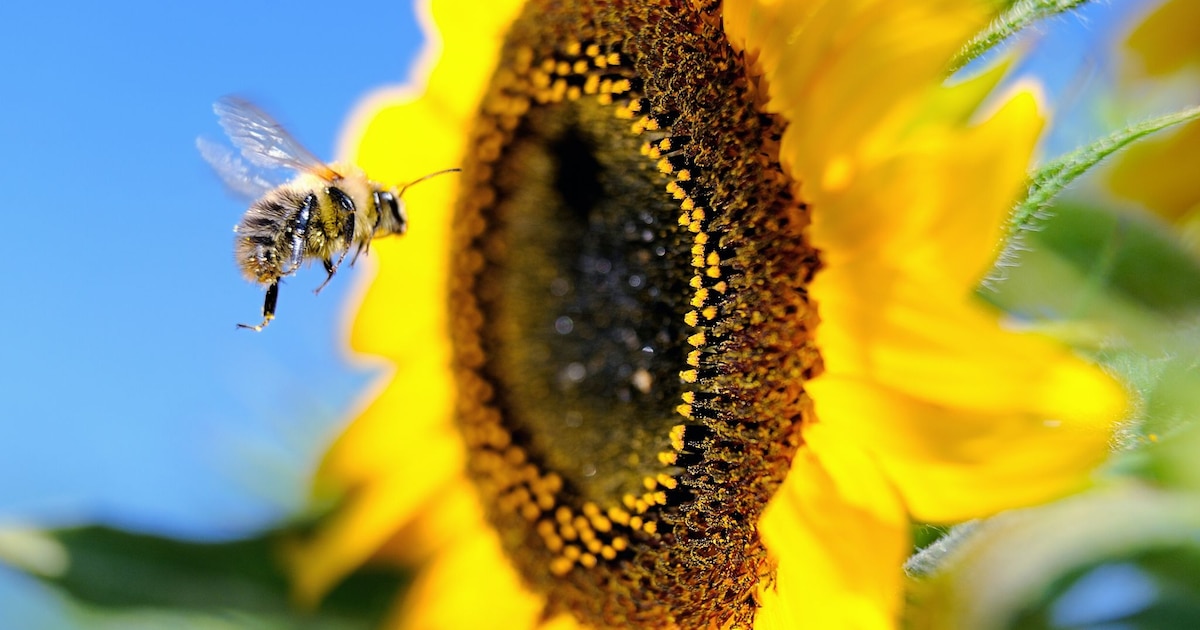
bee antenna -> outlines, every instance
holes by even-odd
[[[405,191],[410,187],[439,175],[455,172],[461,172],[462,168],[450,168],[431,173],[421,177],[413,181],[403,185],[398,192],[397,196],[402,197]]]

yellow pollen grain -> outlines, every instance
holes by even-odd
[[[690,305],[698,308],[704,305],[708,298],[708,292],[707,288],[700,288],[696,290]]]
[[[593,43],[588,45],[584,51],[583,55],[590,57],[597,57],[600,53],[600,48],[598,44]]]
[[[612,548],[618,552],[623,551],[628,548],[629,543],[628,539],[622,536],[618,536],[613,539],[611,543]]]
[[[550,569],[553,574],[559,577],[565,576],[574,567],[574,561],[560,556],[552,560],[550,564]]]
[[[525,463],[527,458],[525,451],[518,447],[511,447],[506,450],[504,456],[505,462],[514,467],[518,466]]]
[[[607,64],[613,66],[620,65],[620,54],[616,52],[612,52],[607,55],[606,60]]]
[[[688,418],[692,418],[692,406],[689,404],[679,404],[675,409],[678,414]],[[660,452],[658,455],[661,463],[668,464],[673,463],[675,458],[675,454],[670,452]],[[669,457],[670,461],[663,461]]]
[[[689,370],[684,370],[679,372],[679,376],[684,382],[691,383],[695,383],[698,379],[698,372],[694,368]]]
[[[686,361],[689,366],[695,367],[699,367],[700,363],[700,354],[701,354],[699,350],[692,350],[688,355]]]
[[[565,506],[560,506],[555,513],[555,520],[561,525],[568,525],[570,522],[573,516],[571,509]]]
[[[608,510],[608,518],[612,521],[620,525],[628,525],[630,517],[629,513],[618,507],[613,507]]]
[[[697,233],[701,232],[702,228],[700,220],[694,220],[688,227],[689,231],[694,232],[692,233]]]
[[[572,72],[575,74],[584,74],[588,71],[589,63],[585,60],[576,60],[572,66]]]
[[[643,478],[642,482],[644,487],[648,490],[654,490],[657,486],[657,482],[655,478],[647,476]]]
[[[692,214],[693,219],[697,221],[703,221],[705,218],[705,212],[703,208],[696,208]]]
[[[558,533],[564,540],[571,541],[578,539],[578,532],[572,525],[564,525],[559,528]]]
[[[641,529],[645,521],[639,516],[634,516],[630,518],[629,527],[635,530]]]
[[[583,93],[581,88],[577,86],[571,86],[567,89],[566,96],[567,100],[577,100],[581,98]]]
[[[657,521],[647,521],[644,525],[642,530],[649,534],[655,534],[657,531]]]
[[[669,438],[672,448],[678,451],[682,451],[684,447],[684,434],[686,430],[686,425],[674,425],[669,433]]]
[[[611,560],[615,559],[617,555],[617,551],[610,545],[604,545],[600,551],[600,555],[606,560]]]
[[[555,67],[557,62],[552,58],[544,59],[540,65],[540,70],[548,74],[554,72]]]
[[[693,310],[688,312],[684,317],[684,322],[688,325],[693,327],[698,324],[698,316],[697,312]]]
[[[667,466],[674,465],[677,461],[677,453],[670,451],[663,451],[658,453],[658,459],[660,463]],[[691,418],[691,407],[688,405],[679,405],[675,410],[685,417]]]
[[[706,271],[706,275],[710,278],[717,278],[721,276],[720,268],[716,266],[711,266]]]
[[[570,56],[578,56],[582,49],[582,44],[576,40],[572,40],[567,42],[564,48],[565,53]]]
[[[596,556],[591,553],[585,553],[580,557],[579,562],[580,565],[586,568],[594,568],[597,564],[597,560]]]
[[[663,487],[669,489],[676,489],[678,481],[673,477],[664,473],[659,473],[656,477],[659,484]]]
[[[552,90],[552,102],[561,102],[565,97],[568,87],[567,82],[563,79],[559,79],[554,82]]]
[[[712,288],[722,294],[726,293],[728,287],[726,281],[721,281],[715,284],[714,284]]]
[[[672,172],[673,168],[668,158],[663,158],[657,162],[657,168],[661,173],[668,174]],[[683,209],[686,210],[690,209],[684,204]]]
[[[542,479],[545,486],[550,492],[555,493],[561,490],[563,482],[561,476],[557,473],[551,472]]]
[[[682,201],[681,206],[682,209],[689,212],[695,208],[694,200],[689,197]]]
[[[717,308],[711,305],[706,307],[702,310],[702,314],[706,320],[711,320],[715,318],[717,314]]]
[[[691,181],[691,173],[689,169],[683,169],[678,172],[677,177],[678,181]]]
[[[556,75],[563,76],[571,75],[572,71],[571,64],[565,61],[559,61],[555,66],[554,71]]]
[[[542,513],[542,511],[537,504],[530,502],[521,504],[520,511],[522,517],[529,521],[534,521],[540,517]]]
[[[632,87],[631,81],[625,77],[614,82],[612,91],[616,94],[624,93],[630,91]],[[614,63],[609,65],[615,65]]]
[[[535,527],[535,530],[541,537],[546,538],[555,535],[556,529],[555,524],[551,521],[543,519],[539,521]]]
[[[637,501],[637,497],[631,494],[625,494],[622,498],[622,502],[625,506],[627,508],[631,510],[635,508]]]
[[[582,554],[581,548],[576,545],[566,545],[562,551],[562,556],[573,561],[578,559]]]
[[[670,138],[665,138],[659,142],[659,148],[663,151],[668,151],[672,148],[672,143]]]
[[[605,533],[610,532],[612,528],[612,522],[607,518],[602,515],[598,515],[591,517],[591,526],[596,532]]]
[[[685,212],[680,215],[677,222],[681,226],[687,226],[690,222],[690,215]]]
[[[599,91],[600,78],[596,75],[587,76],[583,89],[584,93],[591,95],[597,94]]]
[[[696,333],[692,335],[687,338],[687,342],[694,347],[699,347],[705,345],[706,341],[706,334],[702,331]]]

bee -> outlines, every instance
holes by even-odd
[[[352,266],[360,254],[366,253],[373,238],[406,233],[407,218],[402,197],[408,187],[437,175],[462,170],[455,168],[437,171],[396,188],[370,180],[359,167],[348,164],[322,162],[258,107],[240,98],[224,97],[212,106],[227,136],[253,168],[222,146],[198,137],[197,146],[201,154],[233,191],[254,200],[235,229],[235,260],[248,280],[267,286],[261,324],[238,324],[239,328],[260,331],[274,319],[281,279],[296,272],[303,263],[320,260],[328,276],[314,292],[318,293],[331,280],[351,249],[355,249]],[[287,169],[295,172],[294,178],[280,185],[273,185],[265,175],[268,169]]]

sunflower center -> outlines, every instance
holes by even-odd
[[[638,151],[639,141],[626,131],[629,126],[593,100],[581,100],[538,108],[528,114],[496,175],[501,194],[491,238],[507,245],[504,263],[485,268],[480,280],[497,291],[485,301],[495,355],[493,376],[506,402],[510,427],[524,435],[531,450],[542,454],[543,463],[585,496],[618,500],[625,494],[646,492],[642,480],[663,471],[656,454],[669,448],[669,432],[680,420],[675,411],[682,391],[678,373],[685,360],[688,281],[693,274],[688,260],[666,255],[690,246],[677,231],[678,204],[662,193],[663,177]]]
[[[820,263],[802,235],[808,218],[777,158],[783,121],[755,109],[760,100],[737,52],[725,42],[718,12],[676,2],[620,3],[533,1],[513,26],[473,133],[455,227],[451,300],[460,424],[470,451],[468,468],[509,557],[530,587],[545,595],[547,616],[566,612],[593,627],[691,627],[750,624],[756,594],[774,571],[757,534],[756,521],[783,478],[798,444],[797,429],[810,410],[802,383],[821,368],[810,334],[817,317],[804,289]]]

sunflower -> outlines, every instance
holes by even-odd
[[[399,627],[893,627],[899,616],[910,521],[956,522],[1046,500],[1085,487],[1125,406],[1124,393],[1107,376],[1046,338],[1009,329],[973,292],[998,250],[1006,213],[1021,189],[1042,122],[1032,90],[988,101],[999,72],[946,87],[944,70],[959,47],[991,18],[991,4],[961,0],[818,2],[620,2],[532,0],[529,4],[436,2],[432,71],[422,89],[384,93],[366,104],[355,137],[357,161],[378,180],[409,181],[431,170],[462,164],[461,179],[433,179],[407,193],[413,229],[403,240],[372,245],[378,267],[357,314],[350,343],[360,353],[384,357],[395,369],[330,450],[318,475],[318,493],[345,497],[327,524],[291,554],[299,597],[311,600],[366,561],[423,564],[395,615]]]

